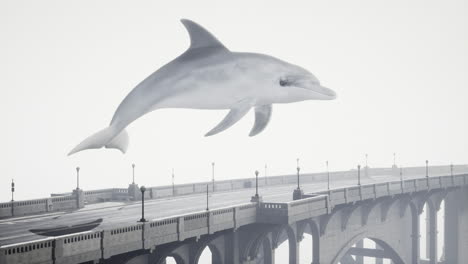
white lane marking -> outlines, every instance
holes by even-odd
[[[58,215],[65,214],[65,212],[54,212],[56,213],[44,214],[29,216],[19,217],[13,218],[9,218],[4,220],[0,220],[0,224],[4,222],[14,222],[27,219],[41,219],[49,217]]]
[[[8,237],[0,237],[0,241],[4,240],[8,240],[11,239],[24,237],[33,235],[31,234],[26,233],[24,234],[16,235]]]

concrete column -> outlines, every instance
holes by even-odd
[[[429,244],[429,248],[428,246],[430,264],[437,264],[437,209],[435,208],[429,208],[429,206],[428,205],[428,211],[429,215],[428,219],[429,221],[429,240],[428,238]]]
[[[468,263],[468,205],[468,187],[465,187],[458,190],[458,201],[459,205],[458,216],[458,262],[456,263]],[[465,177],[465,181],[468,179]],[[466,185],[468,182],[465,182]]]
[[[300,246],[299,242],[295,239],[289,238],[289,264],[299,264],[300,256]]]
[[[363,264],[363,256],[356,256],[356,258],[355,263],[358,264]],[[360,240],[357,244],[356,242],[356,248],[364,248],[364,244],[362,239],[361,242]]]
[[[273,247],[271,249],[271,256],[270,263],[266,262],[268,261],[266,259],[264,264],[275,264],[275,249],[277,248]]]
[[[444,246],[444,254],[446,263],[458,263],[458,239],[459,241],[458,228],[459,223],[458,220],[458,200],[456,196],[455,192],[450,192],[445,199],[445,221]]]
[[[418,210],[415,206],[411,208],[412,220],[412,236],[411,234],[412,240],[412,263],[414,264],[418,264],[420,259],[420,235],[419,231],[420,227],[419,214]]]
[[[230,234],[225,236],[225,249],[226,263],[233,263],[235,264],[240,263],[239,256],[240,255],[239,248],[239,242],[240,244],[239,237],[239,231],[234,231]]]

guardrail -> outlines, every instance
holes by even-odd
[[[110,258],[112,256],[136,250],[153,248],[157,245],[184,240],[190,237],[197,237],[223,230],[235,228],[256,222],[257,206],[253,203],[249,203],[231,207],[182,215],[163,219],[158,219],[143,223],[126,226],[116,227],[109,230],[84,232],[75,234],[5,246],[0,247],[0,264],[15,263],[78,263]]]
[[[65,193],[61,194],[52,194],[50,198],[0,203],[0,218],[55,211],[72,210],[76,209],[84,204],[79,202],[77,196],[72,193]],[[255,186],[255,178],[246,178],[244,179],[239,179],[216,181],[213,187],[213,182],[208,182],[184,184],[155,187],[149,187],[146,193],[148,199],[153,199],[173,196],[188,195],[206,192],[206,185],[209,185],[209,190],[220,191],[229,191],[247,188],[251,188]],[[84,202],[89,204],[107,201],[127,201],[133,198],[129,194],[129,189],[121,188],[110,188],[106,189],[85,191],[82,192]],[[275,176],[263,177],[259,179],[259,186],[272,186],[284,184],[291,184],[296,182],[296,175],[281,175]],[[398,168],[365,168],[361,176],[375,176],[392,175],[396,177],[399,175]],[[327,173],[310,173],[301,175],[301,182],[305,183],[316,181],[323,181],[327,179]],[[357,177],[357,170],[349,170],[351,171],[331,172],[329,176],[333,179],[351,179]],[[430,176],[439,175],[445,173],[450,172],[450,166],[429,166]],[[409,167],[404,169],[405,175],[420,176],[425,175],[425,167]],[[457,165],[453,167],[453,173],[468,172],[468,165]],[[362,194],[365,196],[370,194],[368,190],[363,190]],[[344,193],[337,191],[336,195],[345,197]],[[418,188],[422,188],[423,183],[418,183]],[[394,185],[392,190],[396,190]],[[60,198],[65,200],[60,202]],[[350,192],[358,191],[355,189]],[[380,185],[379,188],[385,188]]]

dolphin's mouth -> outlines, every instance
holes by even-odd
[[[328,88],[321,86],[317,79],[315,80],[307,76],[308,77],[300,76],[287,76],[290,77],[282,81],[287,83],[287,85],[296,87],[304,89],[310,92],[313,92],[314,96],[314,99],[323,100],[331,100],[336,99],[337,95],[334,91]]]
[[[334,91],[328,88],[324,87],[319,84],[314,83],[312,84],[304,84],[306,83],[299,84],[295,84],[296,87],[304,89],[311,92],[316,96],[315,99],[324,100],[332,100],[336,99],[337,95]]]
[[[310,88],[305,88],[320,95],[326,97],[322,99],[331,100],[336,99],[337,95],[335,94],[337,93],[330,89],[319,85],[316,85]]]

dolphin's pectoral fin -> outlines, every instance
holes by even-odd
[[[245,116],[252,106],[252,101],[248,99],[244,99],[236,104],[219,124],[207,133],[206,132],[205,136],[211,136],[223,131],[227,129],[233,125],[237,122],[244,116]]]
[[[270,104],[271,105],[267,105],[259,106],[255,107],[255,122],[253,127],[249,134],[250,137],[254,136],[258,134],[264,130],[268,124],[271,117],[272,111],[272,105]]]
[[[221,48],[227,51],[228,50],[219,40],[203,27],[192,21],[187,19],[181,19],[181,21],[187,30],[189,34],[191,42],[190,49],[204,48],[208,47],[215,48]]]

